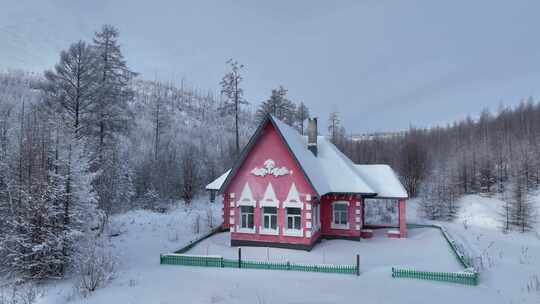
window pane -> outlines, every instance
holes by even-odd
[[[248,214],[248,228],[253,228],[254,224],[253,218],[253,214]]]
[[[277,229],[277,216],[271,216],[271,228],[273,229]]]
[[[269,228],[269,216],[264,216],[264,225],[263,223],[264,228]]]
[[[345,204],[334,204],[334,210],[336,210],[343,211],[347,209],[347,205]]]
[[[287,214],[290,215],[300,215],[301,213],[301,209],[299,208],[287,208]]]
[[[243,214],[241,216],[241,226],[242,228],[246,228],[247,227],[247,223],[246,216],[247,215]]]
[[[293,227],[293,219],[292,217],[288,217],[288,222],[287,227],[288,229],[292,229]]]
[[[301,218],[299,217],[295,217],[295,221],[294,224],[295,222],[294,228],[296,229],[300,229]]]
[[[263,209],[263,213],[268,214],[277,214],[277,208],[275,207],[264,207]]]
[[[341,224],[347,224],[347,216],[346,212],[342,212],[341,215]]]
[[[244,213],[253,213],[254,209],[254,207],[250,206],[241,206],[241,212]]]

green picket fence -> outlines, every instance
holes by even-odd
[[[193,266],[211,267],[232,268],[262,269],[271,270],[287,270],[294,271],[317,272],[326,273],[349,274],[358,274],[358,270],[356,265],[340,265],[318,264],[301,264],[286,262],[282,263],[274,262],[252,261],[246,260],[230,259],[226,259],[220,256],[204,256],[180,254],[162,254],[160,257],[160,264],[174,265]]]
[[[476,286],[478,283],[478,272],[472,272],[471,273],[465,272],[436,272],[420,271],[412,269],[404,269],[392,268],[392,278],[408,278],[430,280],[435,281],[450,282]]]

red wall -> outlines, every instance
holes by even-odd
[[[360,230],[355,229],[357,224],[362,228],[362,200],[353,195],[324,195],[321,200],[321,223],[322,227],[321,231],[323,235],[347,237],[360,237]],[[349,201],[348,216],[349,229],[336,229],[332,228],[333,215],[332,204],[335,201]],[[358,217],[359,221],[356,221]]]
[[[309,244],[317,238],[319,234],[314,234],[311,238],[286,236],[280,231],[280,235],[258,235],[261,218],[259,202],[263,197],[267,186],[271,182],[274,190],[279,201],[278,216],[278,227],[282,227],[285,222],[285,210],[282,206],[283,201],[286,200],[289,191],[293,182],[294,182],[300,195],[300,199],[304,202],[304,207],[302,213],[302,227],[306,227],[306,213],[312,211],[307,211],[306,204],[310,204],[307,200],[307,196],[313,198],[316,194],[311,187],[300,168],[296,163],[289,151],[288,148],[270,122],[269,121],[262,131],[258,140],[254,145],[248,155],[228,186],[224,191],[224,226],[227,228],[232,228],[229,222],[230,208],[231,199],[236,201],[240,198],[245,182],[249,183],[254,198],[257,202],[254,214],[254,219],[256,230],[256,234],[235,232],[231,229],[231,239],[242,240],[302,244]],[[287,167],[293,173],[276,177],[272,175],[260,176],[253,175],[251,172],[255,167],[263,167],[264,163],[267,159],[271,159],[275,161],[277,167]],[[235,224],[239,224],[239,212],[235,209]],[[229,198],[234,192],[234,199]]]

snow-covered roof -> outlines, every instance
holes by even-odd
[[[301,135],[294,129],[273,116],[269,115],[268,119],[275,126],[316,192],[320,195],[331,193],[354,193],[384,198],[407,198],[407,194],[393,170],[388,165],[356,165],[323,136],[317,136],[318,152],[316,157],[307,147],[307,137]],[[232,176],[228,176],[231,170],[229,170],[205,188],[215,190],[222,188],[224,184],[228,183]],[[234,167],[239,167],[261,129],[264,124],[263,123],[250,141],[238,163]]]
[[[373,188],[377,194],[377,197],[386,198],[408,198],[408,193],[399,180],[398,176],[390,166],[382,164],[377,164],[375,165],[355,165],[356,170],[362,179],[368,183]]]
[[[319,160],[311,151],[307,149],[307,141],[294,129],[271,115],[272,119],[279,132],[283,137],[285,141],[288,145],[292,153],[296,158],[310,181],[316,192],[322,195],[333,191],[329,184]]]
[[[205,188],[207,190],[220,190],[220,189],[222,185],[225,181],[231,170],[230,169],[224,173],[215,180],[208,184]]]
[[[321,168],[326,180],[330,187],[330,192],[335,193],[359,193],[371,195],[375,195],[376,193],[358,174],[352,161],[341,152],[327,139],[323,136],[317,136],[317,144],[318,150],[316,158]],[[304,137],[304,140],[307,148],[307,137]]]

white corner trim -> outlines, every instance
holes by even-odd
[[[310,230],[309,230],[307,231],[306,232],[306,236],[307,238],[311,238],[312,234]]]
[[[230,220],[230,224],[234,224],[235,222],[234,217],[231,217]]]
[[[359,209],[357,209],[355,213],[357,214],[355,215],[360,215],[361,214],[361,210]]]
[[[234,198],[233,199],[235,198],[235,193],[230,193],[230,198]]]
[[[311,221],[306,221],[306,228],[311,229],[309,228],[313,228],[312,227]]]
[[[356,225],[356,230],[361,230],[361,226],[360,225]]]
[[[233,208],[234,209],[230,209],[230,216],[234,216],[235,214],[235,209]]]
[[[303,230],[301,229],[284,229],[284,235],[289,236],[303,237]]]
[[[360,217],[356,217],[356,222],[359,223],[361,222],[361,218]]]
[[[311,219],[311,212],[306,212],[305,214],[305,218],[309,220]]]
[[[291,170],[286,167],[276,167],[276,163],[273,159],[268,159],[264,162],[263,167],[256,167],[251,170],[251,173],[256,176],[260,176],[263,177],[267,175],[272,175],[276,177],[283,176],[283,175],[292,174],[292,170]]]
[[[357,201],[356,204],[357,207],[360,207],[361,206],[361,202],[359,201]]]
[[[311,201],[311,196],[312,195],[308,194],[306,196],[306,201]]]
[[[235,202],[234,201],[230,201],[230,207],[235,207]]]
[[[310,203],[306,203],[306,210],[309,211],[312,209],[311,206],[311,204]]]

